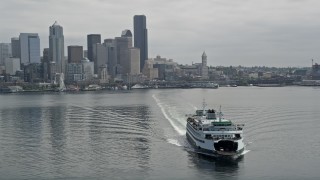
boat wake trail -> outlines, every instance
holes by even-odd
[[[175,112],[172,112],[172,107],[168,106],[163,103],[154,95],[152,95],[153,98],[156,102],[158,106],[161,110],[161,111],[164,116],[169,122],[176,132],[180,135],[185,135],[186,132],[185,127],[186,127],[185,124],[180,118],[178,119],[172,114]],[[170,110],[171,108],[171,112]]]
[[[183,146],[182,143],[181,145],[178,139],[167,139],[168,144],[169,143],[180,147]]]
[[[244,155],[248,153],[249,152],[251,151],[249,150],[245,150],[240,154],[243,155]]]

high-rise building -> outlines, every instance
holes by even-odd
[[[68,63],[81,63],[81,62],[83,59],[83,47],[81,46],[68,46]]]
[[[125,63],[124,69],[124,72],[129,74],[132,75],[136,75],[140,74],[140,49],[138,48],[130,48],[126,51],[129,51],[126,53],[128,56],[128,61],[129,62]]]
[[[91,61],[93,62],[94,60],[93,49],[93,45],[98,43],[101,44],[101,35],[99,34],[91,34],[87,35],[87,56],[88,56],[87,58]]]
[[[0,65],[4,65],[6,59],[10,57],[11,57],[11,44],[9,43],[0,43]]]
[[[43,53],[42,60],[41,58],[42,66],[42,77],[45,82],[47,82],[49,79],[49,48],[44,48]]]
[[[18,37],[13,37],[12,39],[11,37],[11,41],[12,57],[15,58],[20,58],[20,41]]]
[[[63,27],[58,24],[57,21],[56,21],[53,25],[49,27],[50,34],[49,37],[49,57],[50,61],[52,61],[56,63],[57,73],[65,73],[65,68],[66,64],[64,54],[64,42]]]
[[[122,74],[124,75],[130,72],[126,71],[123,71],[125,66],[128,64],[130,59],[128,55],[128,49],[131,48],[132,48],[132,34],[130,30],[126,30],[122,31],[121,37],[115,37],[117,56],[117,65],[120,65],[115,67],[119,70],[116,70],[116,74]]]
[[[116,43],[115,39],[105,39],[104,42],[104,46],[106,46],[108,50],[108,57],[107,68],[107,72],[114,77],[115,76],[114,67],[116,67],[117,63],[117,52]]]
[[[20,63],[26,65],[32,63],[40,63],[40,41],[39,37],[37,33],[20,33],[19,40],[20,38]]]
[[[98,43],[93,45],[94,68],[94,72],[95,74],[99,74],[99,70],[100,66],[104,66],[107,67],[108,61],[108,48],[102,44],[98,44]]]
[[[17,70],[18,72],[20,69],[20,59],[18,58],[6,58],[5,63],[5,65],[6,73],[11,75],[15,75]]]
[[[139,48],[140,50],[140,69],[141,73],[144,66],[146,60],[148,60],[148,38],[146,24],[146,16],[144,15],[135,15],[134,18],[134,47]]]

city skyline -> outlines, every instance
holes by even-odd
[[[123,29],[133,30],[132,17],[137,14],[145,14],[148,20],[149,57],[151,58],[157,55],[173,59],[177,62],[183,64],[188,64],[201,61],[199,54],[205,50],[208,56],[208,65],[216,66],[220,65],[267,66],[285,67],[290,66],[311,66],[311,58],[319,63],[320,55],[320,47],[317,39],[319,39],[320,21],[316,18],[320,13],[317,9],[320,3],[313,0],[302,0],[258,1],[248,0],[240,2],[234,0],[226,2],[221,0],[197,2],[193,1],[175,1],[171,2],[143,1],[133,2],[124,0],[120,2],[95,1],[79,1],[75,2],[70,0],[61,2],[32,0],[23,2],[15,0],[11,1],[3,0],[1,10],[5,16],[0,19],[0,23],[8,25],[0,27],[0,42],[9,43],[11,38],[16,36],[22,32],[39,33],[41,49],[49,47],[47,28],[56,20],[64,27],[65,47],[71,45],[78,45],[86,47],[86,35],[91,34],[101,34],[102,39],[117,37]],[[75,5],[74,11],[70,12],[67,7]],[[91,9],[95,9],[94,13],[84,13]],[[125,7],[120,4],[127,4]],[[109,12],[113,16],[108,16]]]

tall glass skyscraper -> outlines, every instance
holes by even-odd
[[[142,72],[145,62],[148,58],[148,40],[146,24],[146,16],[144,15],[135,15],[134,18],[134,47],[139,48],[140,50],[140,71]]]
[[[37,33],[20,33],[19,40],[20,38],[20,63],[26,65],[32,63],[40,63],[40,41],[39,37]]]
[[[96,61],[94,60],[93,47],[96,44],[101,44],[101,35],[99,34],[90,34],[88,35],[87,36],[87,47],[88,59],[92,62]]]
[[[65,66],[66,66],[64,54],[64,42],[63,27],[61,26],[56,22],[51,26],[49,28],[50,33],[49,38],[49,60],[56,63],[56,69],[57,73],[65,73]]]

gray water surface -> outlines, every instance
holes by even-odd
[[[90,92],[71,94],[66,93],[58,94],[0,94],[0,179],[320,179],[320,88],[304,87],[283,87],[269,88],[249,87],[225,88],[215,89],[181,89]],[[201,106],[204,97],[209,107],[217,109],[221,106],[226,118],[246,125],[244,130],[247,153],[239,159],[215,159],[201,156],[193,152],[185,137],[185,114],[192,113]]]

